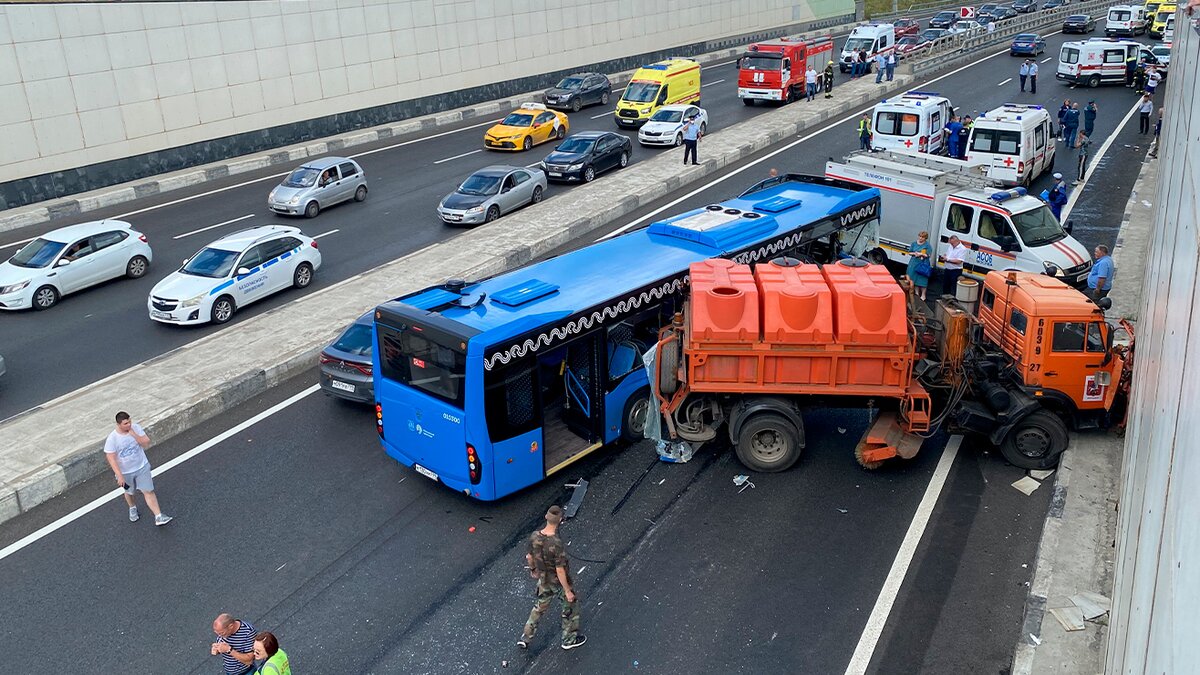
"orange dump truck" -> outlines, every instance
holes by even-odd
[[[712,440],[724,429],[743,464],[757,471],[783,471],[796,462],[805,444],[802,410],[817,407],[871,407],[880,412],[855,450],[858,461],[869,469],[892,457],[912,458],[926,438],[941,428],[954,433],[973,432],[987,437],[1015,465],[1029,469],[1054,466],[1068,442],[1068,428],[1094,428],[1102,425],[1122,383],[1131,346],[1113,346],[1118,326],[1106,322],[1102,307],[1054,277],[1018,272],[990,272],[985,279],[970,302],[943,296],[931,310],[881,266],[850,259],[823,266],[782,258],[753,268],[721,258],[691,264],[689,294],[682,313],[661,331],[653,383],[669,438],[697,444]]]

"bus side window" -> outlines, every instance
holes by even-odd
[[[946,225],[949,230],[959,233],[969,233],[974,209],[960,204],[951,204],[947,217],[947,221]]]
[[[510,439],[533,430],[539,426],[534,385],[533,360],[521,360],[499,369],[485,372],[484,400],[487,425],[490,438],[493,443]]]

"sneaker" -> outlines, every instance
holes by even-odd
[[[573,642],[569,643],[564,643],[561,645],[563,650],[569,650],[583,645],[586,641],[586,636],[582,634],[578,634],[576,638]]]
[[[133,506],[128,508],[129,522],[135,522],[139,520],[139,513],[137,507]]]
[[[173,520],[173,517],[161,513],[155,517],[155,526],[162,526],[167,524]]]
[[[521,649],[527,649],[529,645],[531,638],[522,637],[516,642],[517,646]]]

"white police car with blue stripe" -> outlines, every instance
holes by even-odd
[[[185,261],[183,266],[158,283],[151,291],[147,304],[150,317],[153,321],[181,325],[228,322],[237,309],[288,287],[305,288],[311,283],[322,259],[315,240],[304,235],[297,227],[263,226],[246,229],[226,236],[210,244]]]

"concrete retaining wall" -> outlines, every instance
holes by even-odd
[[[562,73],[585,68],[614,73],[669,54],[694,55],[744,42],[853,20],[854,0],[673,0],[666,4],[625,0],[231,0],[223,2],[190,2],[0,5],[0,148],[0,207],[9,208],[249,153],[498,98],[552,84]]]

